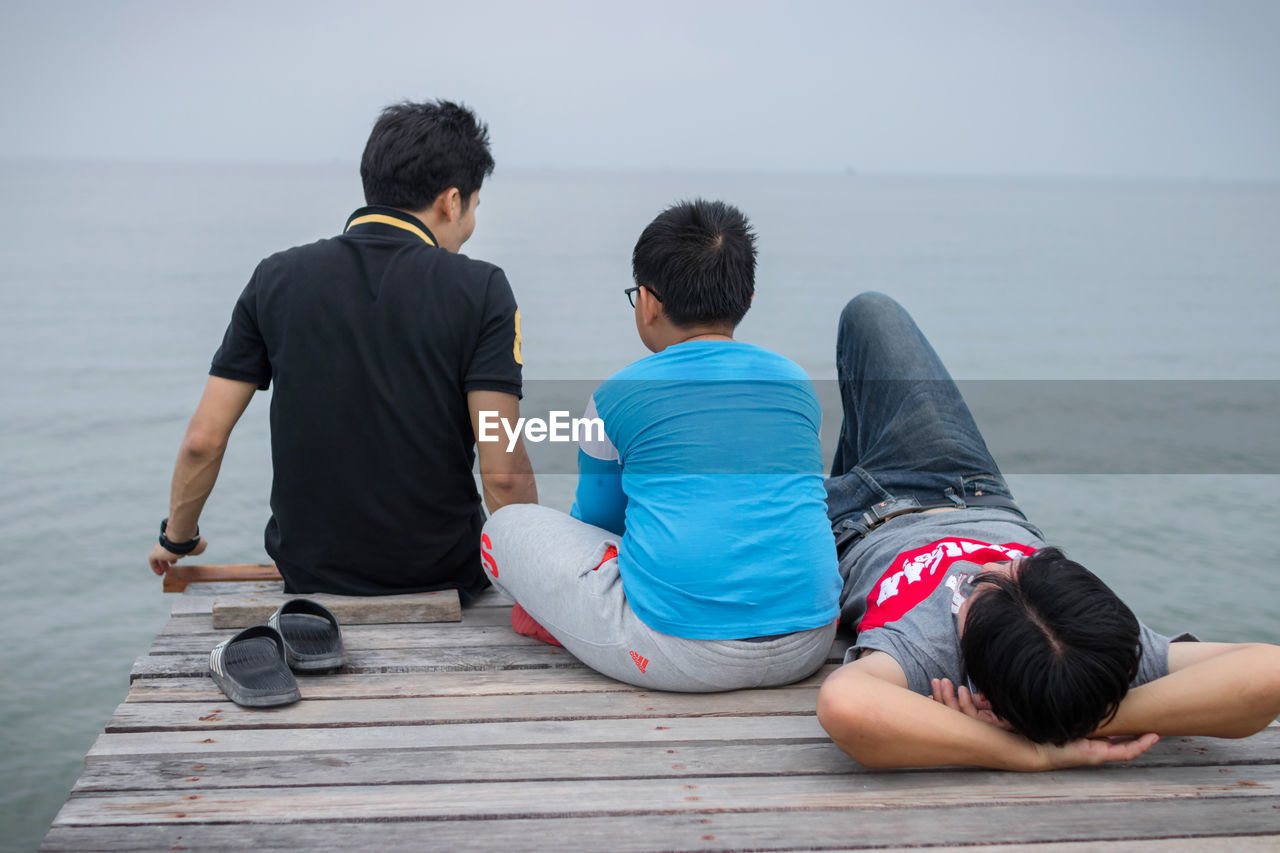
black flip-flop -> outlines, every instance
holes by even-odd
[[[274,628],[264,625],[249,627],[217,645],[210,654],[210,670],[215,683],[229,699],[239,705],[250,707],[269,707],[290,704],[301,699],[298,685],[287,663],[284,640]]]
[[[343,642],[339,625],[333,614],[325,607],[311,600],[299,598],[286,601],[268,620],[267,625],[278,631],[284,640],[288,665],[296,672],[315,672],[335,669],[342,666],[345,659]]]

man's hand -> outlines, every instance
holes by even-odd
[[[207,548],[207,540],[201,536],[193,551],[186,555],[176,555],[166,549],[158,543],[154,546],[149,557],[149,563],[152,570],[158,576],[164,575],[176,562],[184,556],[192,556],[202,554]]]
[[[1049,744],[1035,744],[1044,769],[1048,770],[1084,766],[1093,766],[1105,763],[1129,761],[1145,752],[1160,740],[1156,733],[1148,733],[1138,737],[1086,738],[1072,741],[1060,747]]]
[[[1138,737],[1084,738],[1057,747],[1050,744],[1035,744],[1038,758],[1044,769],[1056,769],[1079,766],[1088,766],[1111,762],[1131,760],[1146,751],[1159,740],[1158,734],[1150,733]],[[932,698],[937,702],[972,719],[983,722],[1009,732],[1016,732],[1012,725],[995,714],[986,698],[969,690],[967,686],[956,688],[949,678],[931,680]]]
[[[965,685],[956,689],[950,679],[945,678],[939,679],[931,679],[932,699],[973,719],[989,724],[1006,731],[1014,731],[1012,725],[994,713],[990,704],[982,694],[972,693]]]

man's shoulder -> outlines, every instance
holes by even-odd
[[[409,243],[397,249],[402,259],[415,263],[429,264],[443,272],[486,280],[497,274],[502,275],[503,271],[499,265],[463,254],[451,252],[425,243]],[[330,255],[349,252],[354,243],[345,233],[282,249],[267,256],[258,265],[265,268],[282,267],[297,263],[321,260]]]
[[[292,246],[272,253],[263,258],[258,265],[259,271],[269,272],[286,268],[300,261],[308,260],[322,256],[336,250],[337,237],[326,237],[308,243]]]
[[[471,282],[488,282],[496,276],[506,279],[503,270],[497,265],[484,260],[421,243],[403,247],[401,258],[413,264],[427,267],[434,276],[454,278]]]
[[[445,256],[442,261],[472,273],[487,277],[497,273],[503,273],[502,269],[496,264],[461,253],[451,253],[444,250],[434,250]]]

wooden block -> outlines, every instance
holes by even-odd
[[[284,602],[293,598],[306,598],[327,607],[342,625],[427,622],[458,622],[463,617],[457,590],[443,590],[434,592],[364,597],[317,594],[296,596],[283,594],[254,594],[219,597],[214,600],[212,615],[214,628],[239,628],[264,623]]]
[[[185,591],[189,583],[199,582],[246,581],[280,581],[281,576],[274,564],[236,564],[224,565],[211,564],[207,565],[176,565],[165,573],[163,580],[163,593],[180,593]]]

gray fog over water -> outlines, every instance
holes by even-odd
[[[1158,631],[1193,630],[1205,639],[1279,641],[1280,586],[1275,545],[1280,529],[1275,427],[1267,428],[1280,369],[1280,185],[681,173],[626,174],[501,170],[484,186],[476,234],[464,251],[505,267],[521,306],[528,380],[598,380],[643,354],[625,297],[632,243],[653,214],[673,200],[699,195],[735,202],[754,220],[760,239],[759,295],[738,336],[796,359],[816,379],[832,379],[835,321],[846,299],[867,288],[888,292],[911,310],[955,375],[998,390],[978,413],[1020,499],[1047,536],[1104,577]],[[166,620],[169,603],[144,562],[163,516],[174,454],[237,295],[262,255],[336,233],[362,196],[353,166],[80,165],[13,161],[0,166],[0,360],[0,564],[8,603],[0,627],[0,846],[26,850],[37,844],[80,770],[82,757],[128,690],[128,671]],[[1007,430],[1008,385],[984,380],[1212,380],[1191,385],[1135,383],[1154,402],[1126,420],[1131,435],[1179,417],[1179,405],[1216,410],[1224,398],[1247,416],[1247,440],[1233,448],[1188,449],[1185,466],[1166,448],[1160,474],[1121,474],[1116,455],[1037,469],[1038,447],[1050,453],[1062,442],[1031,427]],[[270,477],[265,393],[251,405],[233,437],[220,480],[201,521],[210,562],[260,562]],[[558,474],[539,481],[543,503],[567,510],[575,478]],[[1108,384],[1086,382],[1070,398],[1071,418]],[[1259,380],[1222,398],[1212,389],[1234,379]]]

